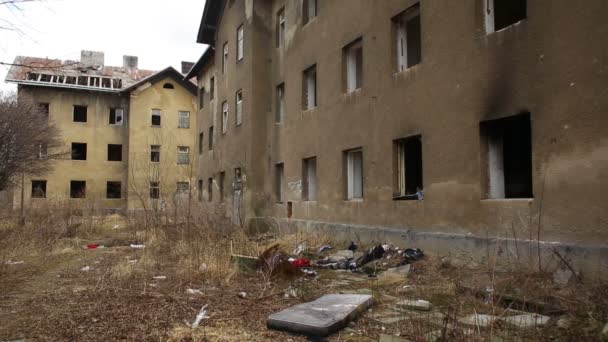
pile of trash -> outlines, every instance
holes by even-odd
[[[373,276],[380,272],[410,264],[424,258],[424,252],[417,248],[402,249],[396,246],[385,244],[373,246],[366,250],[360,252],[358,246],[352,241],[347,249],[334,251],[333,245],[324,245],[316,249],[310,249],[304,244],[298,244],[290,255],[280,250],[278,243],[273,245],[258,257],[256,268],[271,271],[273,275],[280,274],[290,276],[304,273],[311,276],[317,275],[315,268],[349,270],[353,272],[363,273]]]

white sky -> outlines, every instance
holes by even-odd
[[[140,68],[145,69],[160,70],[170,65],[180,71],[180,61],[189,61],[196,62],[207,46],[195,42],[204,6],[206,0],[43,0],[20,4],[21,12],[0,5],[0,27],[5,26],[8,20],[25,33],[21,34],[8,30],[0,29],[0,61],[11,63],[17,55],[79,60],[81,50],[103,51],[105,55],[105,65],[122,66],[122,55],[138,55]],[[15,90],[17,86],[3,82],[9,67],[0,65],[0,91]]]

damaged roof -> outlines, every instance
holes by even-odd
[[[225,4],[225,0],[206,0],[203,14],[197,37],[197,42],[203,44],[214,45],[216,33],[222,14]]]
[[[196,84],[185,79],[183,74],[182,74],[172,67],[168,67],[160,71],[131,85],[127,88],[122,91],[125,92],[130,92],[134,90],[138,87],[146,83],[154,84],[168,77],[172,79],[194,95],[197,96],[197,86]]]
[[[80,61],[74,61],[22,56],[17,56],[7,74],[5,81],[22,85],[26,85],[61,88],[82,89],[105,92],[120,92],[143,79],[153,75],[156,71],[140,69],[136,67],[121,67],[85,64]]]
[[[213,60],[215,50],[213,46],[209,46],[202,55],[185,76],[184,78],[185,80],[189,80],[197,76],[201,69],[207,65],[207,63]]]

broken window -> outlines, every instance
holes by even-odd
[[[83,181],[73,180],[71,181],[70,182],[70,198],[85,198],[86,196],[86,181]]]
[[[228,102],[226,101],[225,100],[222,104],[222,125],[221,130],[222,128],[222,134],[226,134],[227,133],[228,123]]]
[[[88,82],[89,80],[87,76],[78,76],[77,79],[77,84],[81,86],[88,86]]]
[[[123,123],[124,110],[121,108],[110,108],[109,120],[109,124],[112,125],[122,125]]]
[[[480,124],[484,165],[486,165],[486,175],[482,181],[486,184],[487,198],[495,199],[502,198],[533,198],[532,177],[532,147],[530,113],[522,114],[495,120],[485,121]]]
[[[150,184],[150,198],[155,199],[159,199],[160,197],[160,182],[156,181],[151,181]]]
[[[102,78],[101,84],[103,88],[111,88],[112,86],[112,80],[109,78]]]
[[[32,81],[38,81],[39,77],[40,79],[40,74],[36,73],[31,73],[31,72],[27,74],[27,80]]]
[[[316,157],[309,158],[303,159],[302,193],[303,200],[308,201],[315,201],[317,197],[317,162]]]
[[[31,197],[34,198],[46,198],[47,181],[45,180],[32,180],[31,183]]]
[[[178,128],[189,128],[190,126],[190,112],[186,111],[179,111],[178,114],[179,119]]]
[[[49,103],[38,103],[38,109],[40,114],[47,117],[48,119],[49,113]]]
[[[350,200],[363,198],[363,166],[362,149],[355,149],[353,150],[349,150],[344,152],[346,183],[345,185],[346,189],[346,199]]]
[[[215,83],[215,79],[216,78],[212,77],[210,79],[210,100],[213,100],[214,98]]]
[[[397,67],[397,73],[418,64],[421,62],[421,31],[420,8],[419,4],[416,4],[395,17],[393,19],[393,28],[396,51]]]
[[[507,27],[520,21],[526,18],[527,14],[527,0],[483,0],[484,4],[485,16],[486,33],[489,34]]]
[[[40,77],[39,81],[42,82],[50,82],[52,77],[51,75],[45,74],[41,74]]]
[[[199,155],[203,153],[204,137],[204,133],[202,132],[199,133],[198,145],[198,149]]]
[[[87,144],[85,143],[72,143],[71,154],[71,159],[74,160],[86,160],[87,158]]]
[[[120,144],[108,144],[108,161],[122,161],[122,145]]]
[[[117,181],[108,181],[106,187],[106,198],[109,199],[120,199],[121,197],[121,182]]]
[[[189,193],[189,182],[177,182],[177,186],[176,190],[178,194],[185,194]]]
[[[205,88],[203,87],[202,86],[199,90],[199,109],[203,109],[204,107],[204,98]]]
[[[74,76],[66,76],[65,84],[76,84],[76,77]]]
[[[226,172],[222,171],[219,176],[219,193],[220,199],[219,197],[220,203],[224,203],[224,195],[225,177],[225,173]]]
[[[100,78],[98,77],[90,77],[89,81],[89,85],[93,87],[100,87]]]
[[[242,24],[237,30],[237,62],[243,59],[244,49],[244,27]]]
[[[306,111],[315,107],[316,107],[317,103],[316,94],[317,96],[317,79],[316,64],[306,69],[303,73],[303,107]]]
[[[178,146],[178,158],[177,163],[180,164],[188,164],[190,160],[189,159],[189,147],[187,146]]]
[[[164,89],[174,89],[174,85],[170,83],[165,83],[163,86]]]
[[[157,109],[152,109],[151,118],[151,125],[156,127],[160,127],[161,125],[161,110]]]
[[[208,196],[208,201],[211,202],[212,202],[213,198],[213,178],[208,178],[207,188]]]
[[[65,76],[55,76],[55,82],[57,83],[61,83],[62,85],[65,81]]]
[[[178,154],[177,163],[180,164],[187,164],[190,162],[189,155],[189,147],[187,146],[178,146]]]
[[[351,92],[362,87],[363,67],[363,60],[362,39],[360,38],[345,47],[343,50],[343,59],[346,85],[345,86],[346,92]]]
[[[305,25],[309,22],[315,17],[317,16],[317,0],[303,0],[303,24]]]
[[[203,181],[204,180],[200,179],[198,181],[197,194],[199,203],[200,202],[202,202],[203,198]]]
[[[120,79],[113,79],[112,81],[112,85],[114,89],[120,89],[122,86],[122,80]]]
[[[423,181],[422,158],[422,145],[420,136],[414,136],[393,141],[393,165],[394,185],[393,198],[410,200],[423,199]]]
[[[277,100],[275,122],[278,123],[282,123],[284,119],[285,109],[285,88],[284,83],[281,83],[281,84],[277,86],[276,91]]]
[[[209,127],[208,140],[209,138],[208,145],[209,151],[212,151],[213,149],[214,142],[213,139],[214,139],[213,134],[214,129],[213,126],[211,126]]]
[[[150,146],[151,156],[151,160],[149,161],[157,163],[160,162],[161,145],[152,145]]]
[[[228,62],[228,42],[225,42],[223,46],[223,51],[222,70],[222,74],[225,74],[227,70]]]
[[[239,90],[236,94],[236,111],[235,109],[236,115],[235,114],[236,123],[235,121],[236,126],[238,126],[242,124],[243,100],[242,90]]]
[[[73,108],[73,121],[76,122],[81,122],[86,123],[87,121],[87,106],[78,105],[74,105]]]
[[[277,163],[275,166],[275,198],[277,203],[283,203],[284,201],[284,164],[282,163]]]
[[[286,24],[285,15],[285,8],[283,7],[277,12],[276,19],[277,20],[276,25],[276,47],[280,47],[284,45],[285,33]]]

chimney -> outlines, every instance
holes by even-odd
[[[181,73],[185,75],[186,74],[191,70],[195,63],[193,62],[182,61],[181,64]]]
[[[123,58],[123,68],[131,70],[134,70],[138,68],[138,57],[136,56],[132,56],[124,55]]]
[[[104,53],[95,51],[82,50],[81,53],[81,58],[80,63],[86,67],[91,67],[100,68],[104,66]]]

